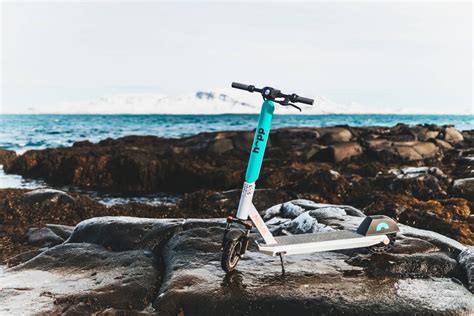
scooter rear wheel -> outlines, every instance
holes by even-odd
[[[382,243],[380,244],[369,247],[368,248],[369,251],[373,253],[384,253],[390,250],[393,246],[396,240],[396,234],[388,234],[387,236],[389,240],[389,243],[387,244]]]
[[[236,268],[237,264],[240,259],[240,254],[242,247],[242,239],[239,239],[235,241],[227,241],[224,246],[223,249],[221,260],[221,266],[223,270],[227,273],[231,272]]]

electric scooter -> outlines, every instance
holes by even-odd
[[[270,128],[276,103],[285,106],[291,106],[301,111],[301,108],[293,103],[313,104],[314,100],[293,94],[284,94],[280,90],[270,87],[258,88],[254,86],[234,82],[231,87],[251,92],[256,92],[261,94],[264,100],[262,106],[253,142],[237,213],[235,217],[228,216],[222,243],[222,250],[221,265],[224,271],[228,273],[235,269],[240,258],[246,253],[250,239],[249,235],[252,228],[255,227],[265,242],[261,244],[257,243],[259,252],[272,256],[279,256],[283,274],[284,270],[283,255],[290,255],[366,247],[373,252],[384,252],[391,248],[395,241],[399,229],[396,222],[389,217],[380,215],[368,216],[364,219],[356,231],[342,230],[330,232],[280,236],[273,236],[256,209],[252,202],[256,182],[259,176],[266,146],[270,133]]]

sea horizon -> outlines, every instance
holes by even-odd
[[[220,114],[206,115],[184,114],[39,114],[0,114],[0,121],[0,148],[13,150],[19,153],[32,149],[39,149],[72,146],[74,142],[87,140],[93,142],[97,142],[107,138],[117,138],[132,135],[152,135],[169,138],[178,138],[190,136],[206,132],[253,130],[257,124],[258,114]],[[340,125],[359,126],[393,126],[400,123],[411,125],[424,124],[451,125],[460,130],[474,129],[474,115],[435,115],[379,114],[328,114],[308,115],[304,114],[288,115],[280,115],[276,114],[272,124],[272,129],[279,128],[324,127]]]

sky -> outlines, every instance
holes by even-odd
[[[305,3],[283,2],[236,3],[186,2],[82,2],[1,2],[1,106],[20,110],[33,106],[39,108],[66,102],[91,99],[118,94],[147,93],[172,95],[228,87],[233,80],[259,86],[268,85],[309,97],[324,96],[337,103],[355,102],[373,108],[415,108],[425,112],[449,108],[454,112],[474,112],[472,90],[472,2],[319,2]]]

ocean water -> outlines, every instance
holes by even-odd
[[[97,142],[108,137],[116,138],[128,135],[152,135],[177,138],[196,134],[203,132],[230,130],[250,130],[256,127],[258,115],[0,115],[0,148],[10,149],[21,153],[27,150],[71,146],[75,141],[86,140]],[[398,123],[404,123],[412,125],[426,123],[441,125],[450,124],[461,130],[474,129],[474,115],[275,115],[272,128],[289,127],[320,127],[344,124],[355,126],[377,125],[382,126],[392,126]]]

